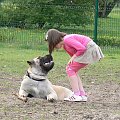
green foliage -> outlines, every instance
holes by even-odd
[[[119,38],[117,38],[113,36],[114,37],[107,36],[103,36],[100,38],[98,38],[98,44],[102,46],[113,46],[120,47],[120,42]]]
[[[17,76],[15,75],[22,76],[25,74],[27,67],[28,69],[28,64],[25,62],[28,60],[30,60],[38,56],[42,56],[49,53],[47,52],[49,51],[41,50],[36,50],[28,49],[30,50],[24,49],[13,48],[8,48],[8,46],[4,47],[5,48],[1,47],[1,43],[0,46],[0,59],[1,63],[0,68],[1,73],[8,73],[5,75],[13,74],[11,75]],[[80,75],[82,76],[82,74],[85,78],[86,80],[86,75],[89,76],[91,76],[91,79],[88,79],[85,81],[89,82],[89,80],[93,79],[93,75],[98,78],[100,78],[96,81],[100,80],[99,81],[109,80],[107,76],[111,74],[113,76],[109,76],[111,80],[119,81],[120,64],[119,60],[120,58],[120,54],[116,54],[111,54],[111,52],[107,53],[107,54],[103,51],[105,55],[105,57],[103,60],[96,64],[90,66],[80,71]],[[50,74],[48,74],[52,81],[55,80],[62,80],[61,77],[63,77],[63,80],[66,79],[67,75],[66,77],[65,67],[68,61],[69,61],[69,57],[65,52],[61,51],[55,51],[53,54],[54,59],[55,63],[55,65]],[[109,49],[105,50],[108,51]],[[59,75],[60,79],[58,77]],[[56,79],[54,78],[57,77]],[[120,49],[119,52],[120,53]],[[115,75],[117,76],[114,76]]]
[[[13,37],[15,36],[9,36],[8,34],[4,34],[0,32],[0,42],[7,43],[10,41],[13,41]]]
[[[60,1],[58,0],[43,0],[45,1],[39,0],[5,0],[5,1],[1,3],[0,10],[0,15],[1,21],[0,25],[15,26],[15,27],[26,28],[34,28],[53,27],[59,27],[62,25],[68,25],[72,24],[84,26],[92,22],[93,18],[93,11],[92,0],[82,0],[84,1],[78,0],[74,0],[70,2],[71,1],[65,0]]]

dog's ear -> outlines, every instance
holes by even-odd
[[[36,59],[40,59],[42,57],[40,56]]]
[[[28,64],[31,65],[35,62],[33,60],[31,61],[27,61]]]

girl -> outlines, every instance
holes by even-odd
[[[100,60],[100,59],[104,57],[104,56],[100,48],[93,40],[86,36],[77,34],[67,34],[59,31],[55,29],[50,29],[46,34],[46,41],[48,42],[49,50],[50,55],[54,50],[54,49],[58,49],[63,48],[71,57],[71,58],[68,63],[66,67],[66,72],[70,81],[70,83],[73,93],[70,97],[65,99],[65,100],[72,101],[87,101],[87,95],[83,87],[82,81],[78,75],[78,71],[82,68],[83,68],[87,65],[95,62]]]

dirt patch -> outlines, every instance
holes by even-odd
[[[21,80],[21,78],[4,75],[5,76],[0,76],[0,91],[1,95],[0,104],[0,119],[3,120],[11,120],[9,119],[16,120],[120,120],[120,84],[113,82],[109,81],[102,83],[89,83],[85,85],[85,88],[88,92],[88,101],[86,102],[72,102],[58,101],[54,103],[51,103],[45,100],[38,99],[34,98],[30,98],[27,103],[25,103],[19,100],[14,96],[11,94],[18,91],[20,86]],[[66,85],[68,81],[61,83],[61,85],[66,86]]]

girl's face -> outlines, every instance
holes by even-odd
[[[62,41],[56,45],[55,48],[58,49],[62,48],[63,46],[63,41]]]

